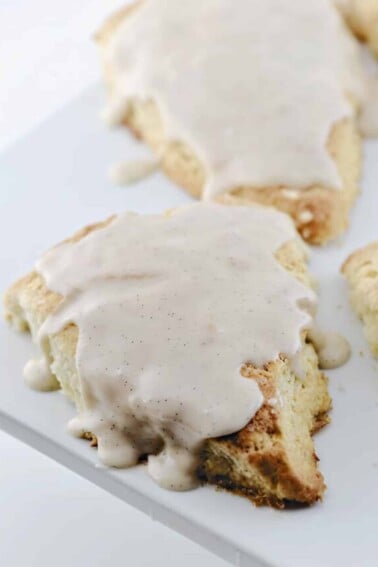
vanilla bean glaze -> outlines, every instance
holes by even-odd
[[[46,352],[48,337],[73,322],[78,326],[79,334],[76,355],[82,410],[70,427],[78,434],[88,430],[97,436],[100,460],[107,465],[122,467],[135,465],[142,454],[148,454],[148,470],[152,477],[167,488],[188,489],[196,483],[195,471],[198,464],[198,452],[206,439],[236,432],[247,424],[262,404],[263,398],[256,381],[241,376],[241,367],[248,362],[261,366],[283,354],[294,362],[302,347],[302,331],[312,326],[315,303],[315,293],[283,268],[275,256],[281,246],[298,237],[288,216],[268,208],[193,204],[166,215],[123,214],[76,242],[63,243],[47,252],[37,264],[37,268],[49,289],[62,295],[64,300],[40,328],[39,339]]]

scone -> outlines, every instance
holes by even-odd
[[[243,204],[255,202],[276,207],[292,216],[299,232],[309,243],[322,244],[342,233],[348,225],[348,213],[357,194],[361,165],[361,140],[356,121],[356,112],[362,101],[362,81],[358,64],[357,45],[342,23],[339,15],[329,0],[306,2],[243,0],[236,9],[226,0],[217,3],[194,1],[172,14],[175,3],[154,2],[155,10],[149,11],[150,1],[146,0],[123,9],[110,18],[97,35],[109,96],[108,119],[111,123],[122,123],[156,152],[165,173],[194,197]]]
[[[340,8],[345,17],[348,24],[357,36],[368,43],[373,52],[378,56],[378,0],[336,0],[337,4]]]
[[[76,433],[97,443],[101,460],[115,466],[130,466],[148,454],[148,471],[160,485],[170,488],[187,488],[200,479],[245,495],[258,503],[281,507],[291,503],[311,504],[322,498],[325,487],[315,453],[311,435],[326,424],[331,403],[323,373],[307,331],[313,324],[315,298],[306,264],[306,252],[287,216],[266,207],[232,207],[195,204],[158,216],[122,215],[84,229],[46,254],[37,264],[37,269],[11,286],[5,298],[6,319],[18,330],[29,330],[41,346],[54,379],[75,404],[80,416],[70,425]]]
[[[342,272],[347,279],[350,289],[350,297],[352,306],[363,322],[365,334],[374,355],[378,357],[378,241],[373,243],[351,254],[342,267]]]

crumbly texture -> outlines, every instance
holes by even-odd
[[[356,121],[352,116],[334,125],[328,140],[327,148],[337,166],[342,182],[342,189],[338,191],[326,187],[314,186],[296,190],[283,186],[277,186],[258,188],[245,186],[232,188],[228,193],[218,196],[217,200],[227,203],[231,201],[246,205],[257,202],[266,205],[271,205],[291,215],[298,230],[304,239],[313,244],[323,244],[345,231],[348,225],[349,211],[358,193],[361,167],[361,140]],[[130,104],[123,121],[136,137],[146,142],[161,159],[161,166],[165,173],[176,183],[185,189],[195,198],[201,198],[206,180],[206,171],[204,165],[191,147],[182,141],[171,141],[166,138],[162,118],[157,105],[153,100],[143,101],[134,98]],[[139,4],[134,4],[119,11],[106,21],[96,37],[101,51],[105,51],[109,40],[119,25]],[[113,69],[104,63],[104,75],[109,91],[113,90],[114,80]]]
[[[374,355],[378,358],[378,241],[352,253],[342,266],[342,272],[346,277],[350,287],[350,298],[352,306],[363,322],[365,334]]]
[[[322,498],[325,487],[322,475],[317,468],[317,460],[311,435],[328,422],[328,412],[331,404],[325,376],[319,371],[317,355],[312,345],[303,337],[302,364],[306,371],[306,379],[297,378],[285,356],[269,363],[263,369],[247,365],[241,370],[245,376],[257,381],[264,396],[264,404],[248,425],[237,434],[218,439],[209,440],[204,448],[198,473],[201,479],[249,497],[257,504],[269,504],[276,507],[283,507],[289,504],[310,504]],[[12,285],[5,297],[6,319],[18,330],[29,330],[35,338],[42,323],[57,307],[62,300],[61,296],[50,291],[37,273],[32,272]],[[59,332],[49,337],[48,351],[51,370],[57,378],[64,392],[80,410],[82,403],[79,378],[76,365],[76,350],[79,330],[75,324],[70,324]],[[294,241],[286,244],[277,253],[277,260],[297,278],[310,286],[311,279],[307,270],[304,250]],[[88,227],[73,236],[72,241],[76,241],[110,221],[101,224]],[[84,437],[95,443],[95,438],[88,431]]]
[[[348,0],[345,2],[341,3],[342,10],[348,24],[357,37],[368,44],[373,52],[378,56],[378,0]]]

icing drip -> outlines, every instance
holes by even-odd
[[[110,170],[110,178],[113,183],[121,185],[127,185],[135,183],[149,176],[157,170],[159,166],[159,160],[153,158],[151,159],[142,159],[130,161],[123,161],[112,166]]]
[[[52,375],[46,356],[39,359],[32,359],[27,362],[23,370],[23,374],[26,382],[30,388],[40,391],[50,391],[59,389],[59,384],[54,375]]]
[[[309,333],[309,337],[318,355],[319,360],[319,364],[322,369],[334,369],[344,364],[349,360],[351,353],[351,349],[347,340],[342,336],[336,333],[330,332],[323,332],[316,328],[314,328]]]

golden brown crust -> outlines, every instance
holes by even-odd
[[[108,41],[117,28],[127,16],[128,16],[141,4],[143,0],[137,0],[130,4],[128,4],[116,11],[109,17],[106,20],[98,31],[95,35],[95,40],[99,42],[104,42]]]
[[[264,397],[264,405],[248,425],[237,434],[221,439],[213,439],[206,444],[199,473],[201,478],[249,497],[257,503],[283,507],[292,502],[310,504],[321,498],[325,487],[323,479],[317,468],[317,460],[310,435],[328,422],[327,413],[331,405],[325,377],[319,372],[317,356],[311,344],[305,344],[302,355],[307,374],[306,381],[296,377],[285,358],[280,358],[259,370],[248,364],[243,370],[244,375],[258,382]],[[57,308],[63,297],[48,290],[40,276],[32,272],[14,284],[7,293],[5,299],[6,318],[17,328],[22,330],[29,329],[35,337],[45,318]],[[70,324],[57,334],[49,337],[48,352],[52,369],[64,391],[76,404],[79,409],[81,405],[80,386],[75,360],[78,331],[76,325]],[[276,254],[283,266],[308,285],[311,280],[306,267],[303,250],[294,241],[286,244]],[[76,241],[108,223],[110,220],[90,226],[75,234],[71,240]],[[95,438],[88,431],[84,437],[95,443]]]
[[[257,188],[247,187],[236,187],[227,194],[219,197],[219,201],[227,201],[230,197],[240,204],[248,204],[256,202],[266,205],[271,205],[291,215],[295,222],[297,228],[305,240],[313,244],[323,244],[345,231],[348,225],[349,211],[358,193],[358,186],[361,168],[361,139],[355,119],[351,117],[336,124],[330,134],[327,147],[337,166],[343,183],[342,190],[338,191],[325,187],[315,186],[296,191],[284,186]],[[206,180],[206,173],[204,165],[189,146],[182,141],[168,141],[165,135],[164,126],[157,105],[151,100],[146,101],[132,100],[123,122],[137,138],[141,139],[151,147],[161,159],[161,167],[168,177],[191,194],[195,198],[201,198]],[[98,41],[101,49],[105,51],[107,43],[117,27],[131,11],[126,10],[117,14],[107,21],[98,35]],[[104,63],[104,76],[110,92],[114,79],[112,69]],[[134,4],[132,10],[139,5]]]
[[[352,306],[364,324],[364,332],[374,355],[378,357],[378,242],[373,242],[365,247],[356,251],[349,256],[340,269],[347,279],[350,289],[350,298]]]
[[[378,56],[378,0],[349,0],[346,2],[340,2],[341,8],[347,23],[357,37],[368,44],[375,55]]]
[[[260,504],[268,503],[276,507],[283,507],[291,503],[311,503],[321,498],[325,488],[323,477],[316,467],[317,459],[310,435],[328,422],[327,412],[330,406],[325,377],[321,375],[308,377],[306,383],[288,373],[287,362],[283,359],[279,362],[271,363],[264,369],[245,368],[246,375],[255,379],[264,395],[265,403],[250,423],[240,432],[222,439],[209,441],[205,449],[205,454],[200,473],[208,481],[249,496]],[[308,347],[308,357],[316,357],[312,347]],[[303,407],[311,408],[310,412],[303,412]],[[270,404],[278,396],[277,404]],[[285,408],[284,404],[289,404],[290,408]]]

